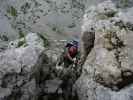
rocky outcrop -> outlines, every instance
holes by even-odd
[[[52,38],[56,38],[60,39],[65,37],[63,36],[67,36],[68,37],[73,35],[80,34],[80,21],[84,12],[86,0],[75,0],[77,1],[69,0],[71,1],[63,0],[58,1],[56,0],[45,0],[47,1],[41,0],[28,0],[30,1],[23,0],[25,1],[17,0],[6,0],[4,1],[2,0],[0,6],[2,9],[2,13],[4,13],[5,17],[10,21],[11,25],[18,33],[20,32],[24,32],[25,34],[30,31],[42,33],[40,34],[44,35],[48,34],[47,35]]]
[[[9,41],[13,40],[14,39],[18,38],[18,35],[16,31],[14,31],[16,30],[11,27],[13,26],[11,26],[9,21],[4,15],[1,11],[1,9],[0,12],[0,24],[1,22],[0,27],[0,51],[7,49]],[[2,9],[1,7],[0,10],[1,8]]]
[[[37,33],[33,33],[31,32],[26,35],[20,36],[22,37],[18,39],[10,42],[8,46],[9,49],[13,48],[17,48],[29,46],[37,48],[42,49],[42,50],[46,48],[43,48],[48,45],[48,40],[44,37],[41,35]]]
[[[35,33],[27,33],[29,34],[17,40],[12,41],[10,42],[7,50],[0,52],[0,100],[54,100],[74,100],[74,99],[78,100],[76,93],[73,89],[72,87],[75,82],[79,76],[79,72],[75,69],[76,67],[71,66],[68,68],[56,69],[57,58],[58,58],[63,50],[64,44],[67,42],[63,40],[61,41],[56,41],[58,40],[52,41],[51,39],[49,46],[44,43],[47,43],[45,38],[39,34]]]
[[[19,34],[23,33],[25,34],[32,31],[33,32],[40,33],[45,36],[47,34],[50,38],[63,39],[67,37],[69,38],[72,36],[79,36],[81,32],[81,23],[82,17],[84,13],[86,8],[97,4],[107,0],[69,0],[71,1],[65,0],[40,0],[28,0],[30,1],[22,0],[24,1],[18,0],[1,0],[0,9],[0,34],[5,35],[7,36],[10,41],[19,37]],[[133,5],[133,1],[131,0],[111,0],[117,7],[122,8],[125,10],[125,8],[132,7]]]
[[[36,77],[32,77],[33,73],[33,72],[37,72],[35,69],[42,67],[43,67],[42,64],[47,64],[48,60],[47,56],[43,53],[43,51],[44,49],[31,45],[35,43],[35,40],[31,41],[28,38],[29,42],[25,42],[27,43],[27,46],[23,47],[22,46],[18,48],[11,48],[0,53],[0,86],[1,90],[0,97],[1,100],[22,100],[36,100],[37,92],[37,88],[36,83],[37,79]],[[34,36],[38,37],[33,32],[31,35],[30,33],[27,37],[34,39]],[[39,46],[40,43],[44,43],[40,41],[39,41],[34,44]],[[43,62],[38,61],[38,59],[43,59]],[[39,40],[39,37],[38,38]],[[36,67],[38,68],[35,68]]]
[[[3,100],[53,100],[71,100],[80,98],[80,100],[132,100],[132,84],[133,78],[132,57],[133,59],[132,52],[133,22],[131,21],[132,17],[132,8],[127,8],[132,6],[132,0],[68,0],[22,0],[1,0],[0,7],[0,27],[0,86],[0,99]],[[57,70],[55,66],[58,57],[63,50],[62,49],[65,44],[60,41],[51,41],[50,45],[46,38],[44,36],[57,38],[57,40],[61,38],[68,38],[65,34],[69,34],[70,36],[80,34],[80,22],[84,13],[85,13],[83,21],[81,43],[82,55],[82,59],[85,63],[83,66],[83,73],[74,86],[73,85],[79,76],[81,74],[77,72],[79,66],[73,67],[73,66],[68,69],[61,69]],[[96,6],[97,7],[93,6],[89,9],[85,9],[91,5],[96,4],[103,1],[107,1]],[[38,33],[29,33],[29,31],[33,31]],[[9,41],[15,39],[15,41]],[[6,45],[10,42],[8,46]],[[74,95],[75,97],[71,96]]]
[[[131,94],[130,93],[132,90],[133,77],[132,54],[132,40],[133,36],[132,23],[129,19],[127,19],[132,17],[129,12],[123,12],[119,9],[117,9],[113,3],[109,0],[100,4],[96,7],[94,6],[88,9],[85,14],[84,16],[82,30],[82,43],[83,47],[90,47],[90,43],[93,41],[89,41],[88,34],[92,37],[94,36],[89,34],[91,34],[93,28],[95,35],[95,40],[93,49],[90,51],[90,49],[86,48],[84,48],[83,53],[84,57],[87,57],[85,63],[83,67],[83,73],[79,80],[77,82],[77,90],[81,100],[132,100]],[[91,52],[90,53],[89,55],[84,55],[89,53],[86,52]],[[83,39],[86,37],[88,39]],[[115,92],[118,91],[120,92]]]

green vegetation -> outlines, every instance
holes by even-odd
[[[128,7],[130,4],[130,0],[119,0],[117,7],[120,8]]]
[[[129,1],[130,0],[121,0],[120,3],[121,3],[123,7],[127,7],[129,4],[128,5]]]
[[[19,41],[17,46],[18,48],[22,46],[26,47],[24,46],[26,46],[26,42],[25,39],[21,41]]]
[[[9,7],[7,11],[11,16],[16,17],[17,15],[17,10],[12,6],[10,7]]]
[[[102,14],[98,14],[96,17],[96,18],[101,20],[108,19],[108,17],[106,15]]]
[[[123,41],[118,37],[115,31],[110,31],[108,30],[104,36],[104,37],[106,41],[105,42],[105,46],[104,44],[105,48],[106,48],[110,51],[111,50],[120,48],[125,47],[125,45]]]
[[[113,12],[103,13],[99,13],[96,17],[97,19],[101,19],[102,20],[107,19],[113,17],[114,17],[117,12],[115,11],[111,11]]]
[[[26,45],[25,35],[21,30],[19,33],[19,37],[20,41],[18,43],[17,47],[19,47],[24,46],[24,48],[27,44]]]
[[[106,32],[108,33],[104,35],[105,40],[104,47],[108,50],[110,51],[114,49],[114,46],[112,42],[113,34],[112,32]]]
[[[46,47],[50,45],[50,43],[47,38],[42,35],[43,34],[38,33],[38,35],[43,41],[44,47]]]
[[[104,14],[108,17],[114,17],[115,16],[117,12],[115,11],[111,11],[113,12],[109,12],[106,14]]]
[[[25,37],[25,33],[24,33],[20,31],[19,33],[19,37],[20,41],[18,43],[17,47],[19,47],[24,46],[24,48],[27,44],[26,43]],[[38,33],[37,35],[43,40],[44,47],[46,47],[50,45],[50,44],[47,38],[42,35],[43,34],[45,33],[40,34],[42,33]]]
[[[19,38],[24,38],[25,36],[25,34],[24,33],[20,31],[19,34]]]

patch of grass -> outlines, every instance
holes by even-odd
[[[113,11],[106,14],[106,16],[110,18],[110,17],[114,17],[115,16],[117,12],[115,11]]]
[[[43,34],[38,33],[38,35],[43,41],[44,47],[46,47],[50,45],[50,43],[47,38],[42,35]]]
[[[104,35],[105,40],[104,47],[108,50],[110,51],[114,49],[114,46],[111,40],[113,37],[112,33],[108,33]]]
[[[102,14],[98,14],[96,17],[96,18],[101,20],[108,19],[108,17],[106,15]]]
[[[9,7],[7,11],[11,16],[16,17],[17,15],[17,10],[12,6],[10,7]]]
[[[19,37],[20,41],[18,43],[17,47],[19,47],[24,46],[24,48],[27,44],[26,43],[25,37],[25,33],[21,31],[19,33]]]
[[[117,3],[117,8],[121,8],[128,7],[130,4],[130,0],[119,0],[118,5]]]
[[[24,38],[25,36],[25,34],[24,33],[20,31],[19,34],[19,38]]]
[[[23,41],[19,41],[17,47],[20,47],[25,45],[26,43],[24,39]]]
[[[107,40],[105,43],[105,48],[106,48],[110,51],[114,49],[116,49],[120,48],[125,47],[125,45],[123,41],[117,36],[116,32],[111,31],[107,31],[107,32],[104,36],[105,40],[106,38]],[[112,40],[112,39],[116,41],[114,43]]]
[[[129,1],[130,0],[121,0],[120,3],[121,3],[123,7],[127,7],[129,4],[128,5]]]
[[[117,12],[115,11],[111,11],[113,12],[104,13],[106,14],[102,13],[100,13],[95,17],[98,19],[102,20],[107,19],[113,17],[114,17]]]

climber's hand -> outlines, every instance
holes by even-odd
[[[61,66],[56,65],[56,69],[58,70],[62,70],[64,68]]]
[[[77,64],[77,61],[74,57],[73,62],[75,64]]]
[[[82,61],[80,60],[78,60],[78,64],[81,64]]]

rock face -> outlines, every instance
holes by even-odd
[[[74,93],[72,87],[75,82],[79,76],[79,74],[77,70],[72,66],[69,68],[64,68],[60,70],[56,68],[57,59],[63,50],[64,45],[66,41],[50,41],[51,44],[48,46],[46,46],[46,41],[43,37],[36,33],[28,33],[27,35],[19,39],[10,42],[7,50],[0,52],[0,100],[54,100],[74,100],[74,99],[78,100],[77,95],[73,94]]]
[[[0,3],[0,100],[67,100],[78,100],[78,98],[75,99],[72,95],[72,90],[72,86],[77,93],[80,100],[132,100],[133,96],[132,97],[133,88],[132,84],[133,80],[133,70],[132,66],[133,52],[132,53],[133,46],[132,41],[133,43],[133,21],[130,19],[133,19],[132,7],[133,1],[131,0],[110,0],[112,1],[104,0],[1,0]],[[74,86],[73,85],[80,74],[76,72],[78,68],[63,69],[62,71],[56,69],[55,64],[59,55],[63,50],[62,50],[64,43],[60,44],[60,42],[56,41],[52,41],[52,44],[48,48],[49,43],[44,36],[57,38],[57,40],[61,38],[67,38],[66,34],[69,34],[71,36],[75,35],[80,34],[80,22],[84,13],[82,32],[82,40],[81,44],[82,52],[82,59],[85,63],[83,67],[83,73]],[[88,9],[86,8],[93,4],[99,4]],[[100,4],[101,1],[106,1]],[[28,33],[31,32],[37,32],[35,33]],[[71,96],[72,99],[68,98]],[[4,51],[3,49],[8,49]]]
[[[90,51],[90,49],[86,48],[84,48],[83,53],[84,57],[87,57],[85,63],[83,67],[83,73],[79,80],[77,82],[77,87],[79,91],[79,96],[81,96],[82,100],[133,100],[129,91],[132,91],[132,84],[130,87],[130,83],[131,85],[133,81],[133,75],[132,56],[133,28],[132,30],[133,24],[131,20],[127,19],[132,17],[129,9],[129,12],[123,12],[119,9],[116,8],[114,4],[110,1],[105,1],[97,6],[97,7],[93,6],[87,10],[84,16],[82,30],[82,43],[83,47],[87,47],[87,43],[89,48],[91,43],[93,42],[88,40],[90,39],[84,39],[88,34],[92,33],[92,28],[95,34],[95,40],[93,49]],[[90,52],[90,54],[88,55],[84,55],[89,53]],[[88,35],[93,37],[93,33],[92,35]],[[120,92],[115,92],[118,91]]]
[[[0,27],[0,51],[2,51],[2,50],[7,48],[8,46],[9,41],[13,40],[14,39],[18,38],[18,33],[14,30],[16,29],[13,29],[8,19],[3,15],[1,11],[0,12],[0,24],[1,22]]]
[[[42,49],[42,51],[47,44],[48,46],[48,40],[45,39],[42,35],[35,33],[30,32],[30,34],[29,32],[26,36],[24,35],[20,38],[16,40],[10,42],[8,46],[9,49],[13,48],[17,48],[29,46]]]
[[[61,39],[65,37],[66,38],[65,36],[69,37],[70,36],[77,35],[79,36],[81,28],[81,23],[82,17],[84,13],[86,8],[97,4],[107,0],[69,0],[71,1],[65,0],[22,0],[1,0],[0,8],[0,33],[3,34],[5,33],[8,37],[9,39],[16,38],[17,38],[21,32],[25,33],[25,34],[32,31],[33,32],[40,33],[44,35],[46,35],[46,34],[52,38],[54,38]],[[131,0],[112,0],[119,8],[123,7],[123,8],[127,7],[132,7],[133,5],[133,1]]]
[[[42,49],[38,47],[35,47],[31,44],[34,43],[35,43],[35,39],[34,41],[28,42],[29,43],[26,47],[12,48],[4,51],[0,53],[0,86],[1,90],[0,95],[0,100],[20,100],[36,100],[36,95],[37,91],[36,84],[37,86],[36,82],[37,78],[30,78],[33,72],[36,72],[34,67],[36,66],[39,70],[39,67],[43,67],[42,65],[46,64],[48,59],[47,57],[43,52],[44,49]],[[30,34],[26,37],[31,36],[34,40],[34,37],[32,37],[37,35],[33,33],[31,34]],[[36,45],[38,45],[43,42],[38,41],[38,43],[36,42]],[[43,62],[38,61],[38,59],[43,59]],[[39,56],[41,55],[45,55],[43,56]],[[30,39],[28,40],[30,41]],[[42,57],[44,58],[41,58]]]
[[[63,0],[28,0],[30,1],[23,0],[25,1],[17,0],[6,0],[4,1],[2,0],[0,5],[2,9],[1,13],[3,14],[3,12],[5,16],[11,24],[12,27],[18,32],[22,32],[26,33],[30,31],[35,32],[42,33],[40,34],[46,35],[46,34],[50,37],[58,38],[59,39],[64,37],[65,36],[69,37],[70,36],[77,34],[80,34],[80,21],[82,16],[84,12],[86,0],[75,0],[77,1],[69,0],[71,1]],[[69,34],[69,35],[65,35],[68,34]]]

